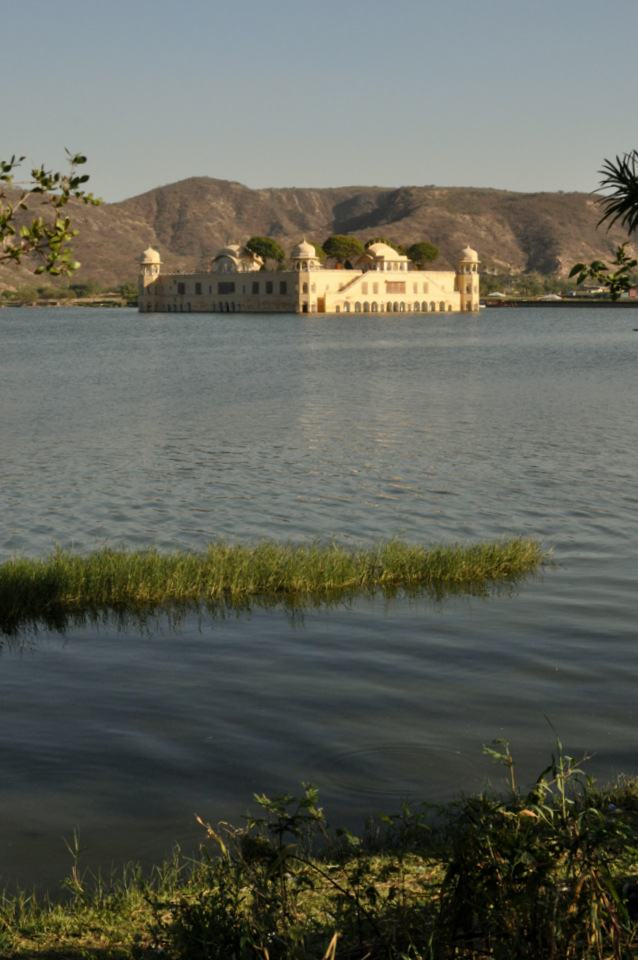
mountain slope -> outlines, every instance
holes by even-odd
[[[453,268],[459,249],[468,244],[478,250],[483,269],[521,273],[531,271],[565,277],[574,262],[609,258],[618,243],[628,239],[621,230],[596,230],[601,211],[593,196],[581,193],[544,193],[528,194],[481,188],[398,187],[287,188],[253,190],[238,183],[199,176],[168,185],[118,203],[91,207],[72,205],[70,212],[80,233],[75,242],[76,255],[82,263],[81,277],[109,285],[135,279],[140,252],[150,244],[159,250],[166,270],[193,270],[210,259],[225,243],[245,241],[255,234],[275,237],[288,252],[303,238],[321,242],[331,233],[350,233],[364,241],[378,234],[402,244],[427,239],[442,251],[436,267]],[[34,282],[26,269],[0,268],[0,287]]]

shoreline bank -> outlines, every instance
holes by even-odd
[[[485,296],[481,302],[485,304],[486,308],[564,308],[613,308],[625,309],[638,307],[638,298],[614,301],[608,300],[591,300],[572,298],[568,298],[556,300],[543,300],[508,298],[504,299],[491,299]]]

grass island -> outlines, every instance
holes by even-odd
[[[536,539],[517,538],[472,544],[434,545],[411,545],[397,538],[365,548],[344,546],[337,543],[296,545],[263,540],[248,546],[221,541],[210,544],[204,552],[161,552],[155,548],[133,551],[104,547],[85,556],[60,549],[43,558],[16,557],[0,564],[0,631],[8,635],[38,624],[56,629],[70,619],[79,622],[109,615],[177,614],[206,609],[213,613],[229,609],[240,610],[255,606],[299,608],[350,599],[358,594],[380,592],[389,597],[400,591],[425,591],[441,597],[448,591],[485,591],[489,585],[513,584],[550,561],[550,555]]]

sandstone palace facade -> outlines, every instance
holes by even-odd
[[[479,261],[476,251],[467,246],[460,252],[456,271],[419,270],[403,255],[384,243],[373,243],[350,269],[324,268],[317,257],[314,245],[303,240],[292,252],[292,270],[265,270],[263,261],[239,245],[230,245],[222,249],[201,272],[184,274],[163,273],[160,253],[150,247],[141,254],[139,278],[139,312],[231,312],[332,314],[417,312],[422,313],[453,312],[479,312]]]

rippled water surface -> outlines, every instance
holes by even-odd
[[[121,631],[115,624],[0,641],[0,883],[55,883],[69,871],[64,840],[79,828],[89,863],[160,859],[177,840],[187,848],[200,837],[192,815],[239,822],[255,791],[296,790],[302,780],[316,782],[332,822],[358,826],[368,810],[394,810],[401,799],[443,799],[502,775],[482,757],[481,746],[496,737],[509,737],[523,778],[541,771],[553,747],[552,721],[570,754],[596,753],[589,770],[604,778],[637,771],[636,579],[638,552],[638,313],[628,309],[482,310],[480,316],[316,317],[233,315],[140,315],[132,311],[0,309],[0,557],[46,554],[57,544],[84,552],[102,544],[199,549],[212,538],[338,539],[358,543],[398,534],[418,542],[534,535],[553,545],[556,565],[507,596],[409,601],[362,600],[339,609],[311,611],[294,623],[281,611],[259,611],[226,620],[189,619],[173,630],[163,621]]]

